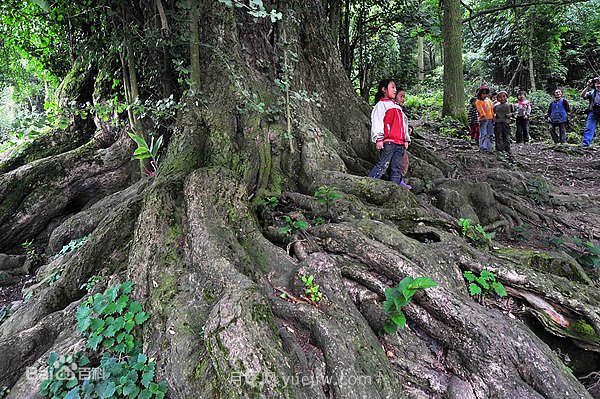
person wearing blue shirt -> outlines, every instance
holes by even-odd
[[[587,119],[582,142],[579,146],[589,147],[594,136],[595,130],[599,120],[600,120],[600,77],[596,77],[588,81],[586,87],[582,90],[581,95],[584,99],[588,99],[589,103],[589,113]]]

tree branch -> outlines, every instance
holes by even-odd
[[[468,22],[477,18],[484,15],[491,14],[496,12],[518,7],[522,8],[539,5],[565,5],[579,3],[589,2],[591,0],[574,0],[566,1],[560,0],[556,1],[550,0],[548,1],[541,1],[525,3],[517,5],[513,4],[506,5],[498,7],[488,9],[477,12],[462,20],[462,23]],[[472,11],[468,8],[467,8],[470,12]]]

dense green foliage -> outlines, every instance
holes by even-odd
[[[134,399],[164,398],[167,388],[166,382],[158,383],[154,382],[155,372],[155,363],[142,352],[140,343],[135,340],[133,328],[141,325],[150,317],[143,311],[141,303],[131,300],[130,295],[133,290],[133,283],[127,282],[108,289],[103,293],[92,294],[81,304],[76,313],[78,331],[84,335],[89,356],[80,352],[63,357],[53,351],[48,358],[48,378],[40,385],[40,394],[50,398],[107,398],[118,397]],[[83,286],[88,289],[92,289],[99,278],[92,278]]]

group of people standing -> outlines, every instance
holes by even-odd
[[[397,88],[394,79],[384,79],[379,83],[375,99],[375,106],[371,115],[371,140],[380,152],[380,159],[368,175],[372,178],[380,178],[390,168],[390,181],[408,189],[412,188],[403,179],[408,169],[407,149],[411,140],[408,119],[402,107],[405,101],[405,91]],[[516,105],[509,103],[507,91],[501,91],[490,99],[490,89],[486,86],[482,86],[477,89],[476,96],[471,99],[468,114],[468,121],[471,139],[478,143],[481,151],[492,152],[492,141],[495,137],[496,151],[510,152],[510,125],[513,119],[516,121],[516,143],[529,143],[531,136],[529,130],[529,120],[532,108],[524,91],[518,92]],[[555,143],[566,143],[566,129],[571,109],[560,88],[554,91],[554,100],[549,103],[547,114],[550,134]],[[589,112],[581,146],[590,146],[597,125],[600,120],[600,76],[588,81],[580,96],[589,101]]]
[[[480,150],[486,152],[492,152],[492,141],[495,137],[496,150],[510,152],[510,124],[514,118],[516,122],[516,143],[528,143],[531,137],[529,130],[529,118],[531,114],[531,103],[527,100],[525,91],[520,91],[517,96],[518,100],[516,104],[508,104],[508,94],[505,90],[493,94],[490,100],[490,89],[486,86],[481,86],[471,100],[468,112],[468,121],[471,139],[478,142]],[[566,143],[567,137],[566,132],[571,112],[571,108],[561,89],[555,89],[554,98],[549,104],[547,114],[549,132],[555,144]],[[586,87],[581,91],[581,96],[589,101],[588,115],[581,145],[585,147],[590,146],[597,125],[600,120],[600,77],[588,81]]]
[[[531,104],[526,98],[526,94],[523,90],[518,93],[518,101],[515,105],[508,103],[508,94],[505,90],[494,94],[492,99],[489,98],[490,90],[487,86],[481,86],[477,91],[476,96],[471,99],[468,114],[468,121],[471,139],[478,142],[480,150],[486,152],[492,152],[492,141],[495,137],[496,150],[510,152],[510,124],[513,118],[516,120],[516,143],[528,143],[530,139],[529,128],[529,119],[531,112]]]

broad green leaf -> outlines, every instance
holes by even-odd
[[[425,289],[435,287],[437,286],[437,283],[432,279],[428,277],[417,277],[408,287],[408,288],[413,289]]]
[[[392,334],[396,332],[398,328],[397,324],[394,323],[389,321],[386,321],[383,326],[384,331],[389,334]]]
[[[98,395],[100,399],[107,399],[113,397],[116,387],[115,382],[111,381],[104,380],[104,381],[99,382],[95,390]]]
[[[394,315],[390,315],[390,319],[397,325],[401,328],[405,328],[404,327],[406,324],[406,318],[404,314],[402,313],[401,313]]]
[[[140,312],[135,315],[135,323],[138,325],[140,325],[144,323],[150,317],[144,312]]]
[[[489,280],[493,281],[495,280],[495,276],[493,272],[486,270],[482,270],[480,274],[480,278],[485,280]]]
[[[79,399],[80,397],[79,390],[80,392],[80,387],[76,387],[67,392],[67,393],[64,397],[64,399]],[[77,383],[76,379],[75,382]]]
[[[134,283],[130,281],[127,281],[119,286],[122,293],[126,294],[130,294],[133,290]]]
[[[140,147],[145,147],[147,148],[148,146],[146,142],[143,137],[142,137],[130,132],[128,132],[129,137],[133,139],[138,145]]]
[[[463,276],[467,281],[472,283],[473,282],[475,281],[476,277],[472,271],[465,271],[463,274]]]
[[[482,293],[481,287],[474,283],[470,283],[468,287],[470,295],[473,296],[480,294]]]
[[[397,287],[399,292],[404,292],[414,280],[412,277],[408,276],[406,277],[404,277],[399,283]]]
[[[87,346],[94,350],[97,350],[98,346],[102,340],[103,337],[99,335],[96,335],[92,336],[88,339]]]
[[[142,146],[136,149],[133,154],[134,158],[136,156],[143,155],[147,154],[152,155],[148,147]]]
[[[503,297],[507,296],[507,293],[504,287],[501,283],[497,282],[492,283],[492,287],[498,296]]]

